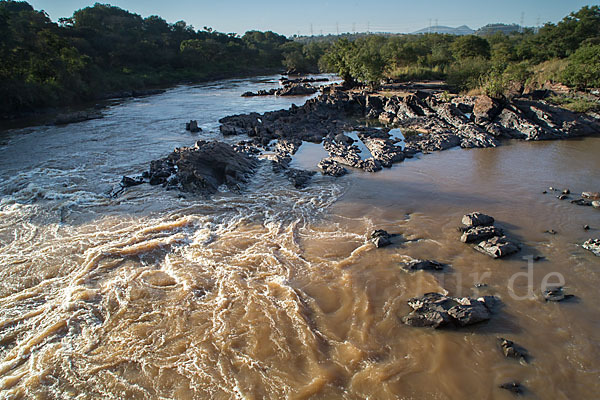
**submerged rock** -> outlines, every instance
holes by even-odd
[[[392,235],[390,235],[387,231],[378,229],[374,231],[370,234],[370,238],[371,240],[377,248],[379,248],[387,246],[391,244],[391,239]]]
[[[451,325],[458,327],[466,326],[489,320],[491,317],[491,312],[496,299],[488,296],[476,299],[468,297],[460,298],[448,296],[438,293],[428,293],[423,296],[409,299],[407,304],[414,310],[402,318],[402,322],[413,327],[428,327],[439,328]]]
[[[467,214],[463,216],[462,221],[463,224],[468,227],[486,226],[494,224],[494,218],[488,215],[484,214],[480,212],[472,212],[474,213]]]
[[[257,166],[257,160],[247,154],[236,151],[231,145],[221,142],[198,141],[194,147],[184,147],[175,149],[171,154],[164,158],[151,162],[150,169],[146,174],[152,185],[162,184],[170,188],[178,188],[183,191],[208,195],[218,191],[219,186],[225,184],[232,190],[239,190],[241,185],[246,182]]]
[[[545,300],[545,301],[558,302],[574,297],[574,296],[569,294],[565,294],[564,291],[563,287],[551,287],[553,288],[548,288],[543,291],[543,296]]]
[[[501,258],[515,253],[519,251],[520,247],[515,243],[511,241],[505,236],[499,237],[493,237],[487,240],[481,242],[475,246],[475,250],[479,251],[494,258]]]
[[[582,247],[587,250],[591,251],[596,256],[600,257],[600,239],[590,239],[583,243]]]
[[[140,185],[144,183],[144,181],[143,177],[138,177],[132,178],[127,176],[123,176],[120,185],[125,188],[126,187],[130,187]]]
[[[524,388],[519,382],[513,381],[511,382],[504,383],[500,385],[499,384],[499,388],[507,390],[513,393],[513,394],[520,395],[524,393]]]
[[[499,337],[498,340],[499,345],[505,357],[509,358],[513,358],[518,360],[523,363],[527,363],[528,355],[527,350],[511,341],[507,339]]]
[[[427,260],[418,259],[403,263],[400,264],[402,268],[408,271],[428,270],[441,271],[449,265],[432,260]]]

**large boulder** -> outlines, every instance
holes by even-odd
[[[493,99],[485,95],[481,95],[483,96],[478,96],[473,107],[473,115],[475,123],[480,124],[484,124],[493,121],[496,116],[501,112],[502,108],[502,104],[497,100]]]
[[[216,193],[219,187],[224,184],[232,190],[239,190],[256,168],[258,161],[254,158],[245,153],[237,152],[230,144],[220,142],[197,141],[194,147],[184,147],[175,149],[171,154],[164,158],[151,162],[150,169],[145,175],[153,185],[162,184],[171,188],[178,188],[183,191],[207,195]]]

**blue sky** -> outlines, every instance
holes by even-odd
[[[467,25],[475,29],[488,23],[519,23],[523,16],[525,26],[535,26],[539,23],[556,22],[568,14],[586,5],[599,5],[599,2],[572,0],[431,0],[388,0],[338,1],[328,0],[278,1],[273,0],[255,1],[232,0],[228,1],[180,0],[173,1],[157,0],[99,0],[145,16],[159,15],[169,22],[184,20],[198,29],[208,25],[219,31],[242,33],[250,29],[271,30],[284,35],[303,34],[313,34],[359,31],[411,32],[434,24],[452,26]],[[29,0],[34,8],[45,10],[55,22],[61,17],[68,17],[77,9],[93,5],[94,0]]]

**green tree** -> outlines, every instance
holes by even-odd
[[[478,57],[489,59],[490,57],[490,47],[489,43],[486,39],[473,35],[465,35],[467,36],[462,36],[456,39],[452,45],[452,51],[456,59],[463,59]]]
[[[581,89],[594,87],[596,88],[600,87],[600,45],[591,45],[579,48],[576,52],[571,55],[568,60],[568,64],[563,74],[564,81],[571,86]]]

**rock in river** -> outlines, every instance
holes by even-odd
[[[474,213],[467,214],[463,216],[462,222],[465,226],[469,227],[484,226],[492,225],[494,222],[494,218],[488,215],[478,212],[472,212]]]
[[[505,236],[499,237],[493,237],[490,239],[481,242],[477,245],[475,247],[476,250],[481,252],[494,258],[501,258],[515,253],[520,250],[519,246],[511,241]]]
[[[564,291],[563,287],[551,287],[543,291],[543,296],[546,301],[554,302],[558,302],[574,297],[574,296],[569,294],[565,294]]]
[[[523,363],[527,363],[528,354],[526,350],[522,347],[516,344],[512,341],[504,338],[498,338],[499,345],[505,357],[510,358],[515,358]]]
[[[417,259],[409,262],[403,263],[401,265],[402,268],[408,271],[428,270],[439,271],[443,270],[448,265],[432,260],[425,260]]]
[[[498,236],[503,236],[503,230],[499,228],[492,226],[477,226],[467,229],[462,235],[460,240],[464,243],[471,243],[486,240]]]
[[[197,141],[195,146],[178,148],[166,157],[151,162],[150,169],[145,175],[153,185],[163,184],[169,187],[176,187],[183,191],[208,195],[218,191],[219,186],[225,184],[232,190],[239,190],[241,184],[246,182],[248,178],[254,171],[259,161],[247,154],[238,152],[229,144],[220,142]]]
[[[387,246],[391,244],[391,240],[392,235],[390,235],[387,231],[378,229],[378,230],[373,231],[370,236],[371,240],[377,248],[379,248]]]
[[[410,313],[402,318],[402,322],[413,327],[427,327],[440,328],[445,326],[452,325],[459,327],[470,325],[489,320],[491,316],[492,309],[497,300],[495,297],[489,296],[481,297],[476,299],[468,297],[460,298],[448,296],[438,293],[428,293],[420,297],[412,298],[408,301],[408,305],[414,310]]]

